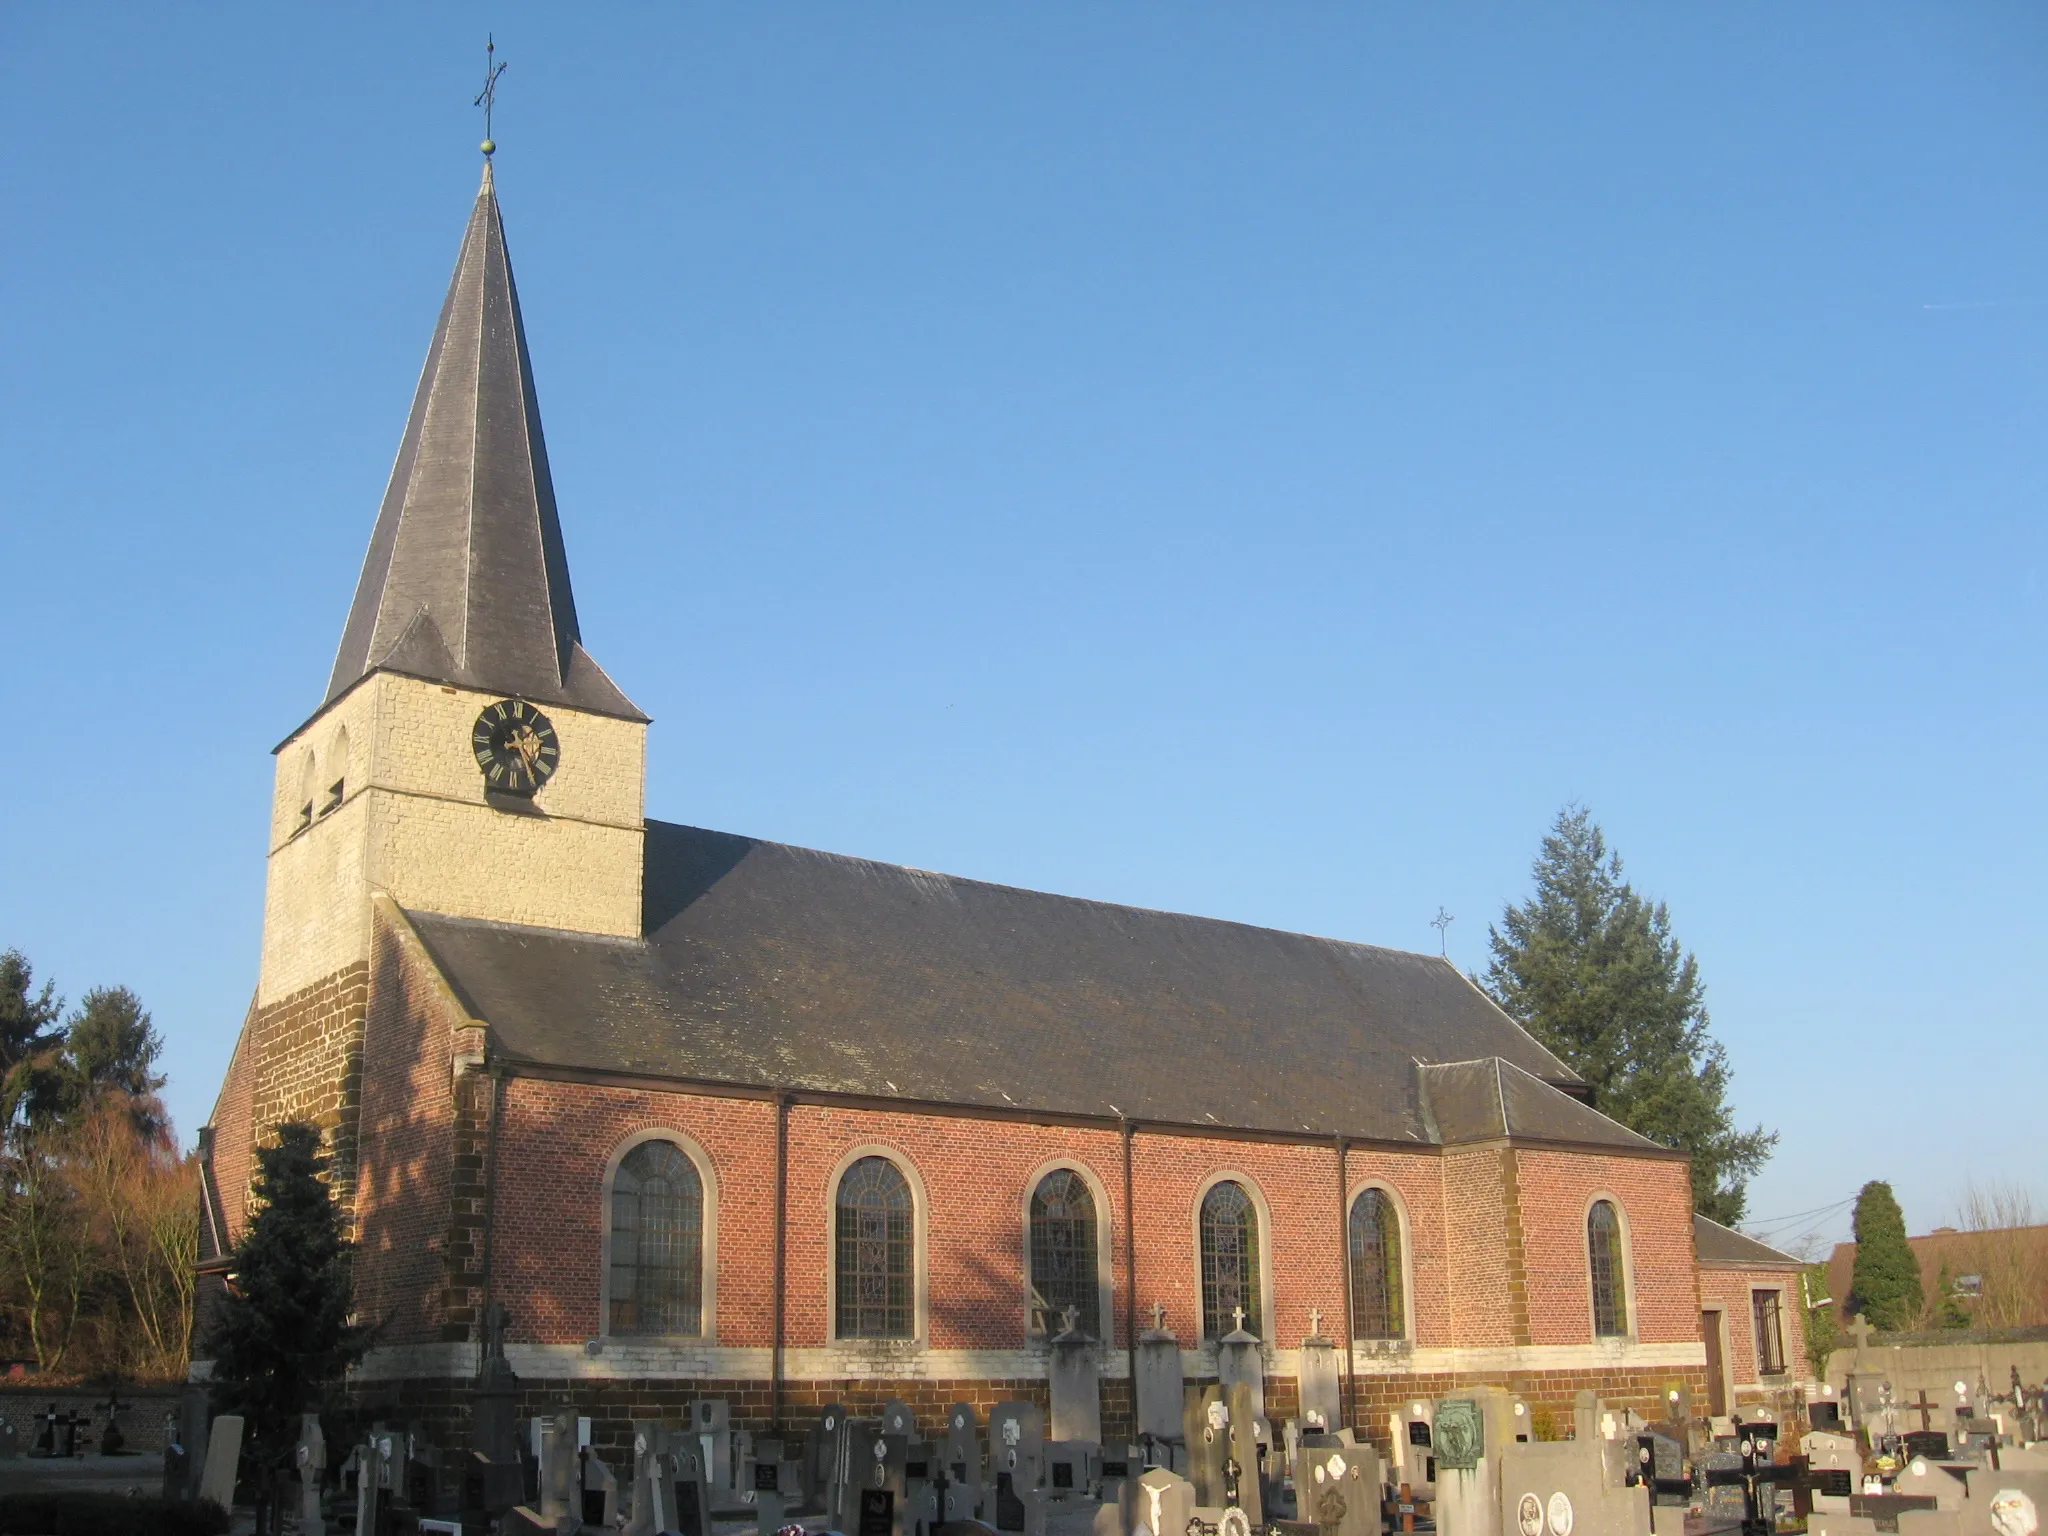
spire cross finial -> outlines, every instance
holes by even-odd
[[[472,103],[483,109],[486,124],[485,135],[481,148],[486,157],[492,155],[496,147],[492,135],[492,118],[495,100],[495,89],[497,81],[509,65],[495,60],[494,36],[487,35],[487,64],[485,84]]]

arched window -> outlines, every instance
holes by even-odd
[[[610,1333],[617,1335],[697,1335],[702,1333],[704,1200],[702,1180],[690,1158],[673,1142],[652,1139],[634,1148],[621,1162],[613,1179],[610,1263]]]
[[[1064,1331],[1068,1309],[1075,1310],[1080,1328],[1101,1339],[1097,1261],[1097,1217],[1094,1196],[1080,1174],[1072,1169],[1055,1169],[1040,1181],[1032,1196],[1030,1208],[1030,1270],[1034,1310],[1043,1313],[1034,1323],[1050,1335]]]
[[[1353,1337],[1372,1339],[1396,1339],[1404,1336],[1404,1299],[1402,1285],[1402,1253],[1399,1215],[1391,1198],[1383,1189],[1366,1188],[1352,1204],[1349,1221]]]
[[[1623,1246],[1619,1216],[1612,1202],[1601,1200],[1592,1204],[1587,1221],[1589,1259],[1595,1336],[1600,1337],[1626,1336],[1627,1331]]]
[[[1214,1185],[1204,1196],[1200,1214],[1200,1256],[1204,1338],[1221,1338],[1238,1328],[1237,1309],[1242,1308],[1245,1322],[1256,1328],[1260,1323],[1258,1214],[1248,1192],[1236,1182],[1225,1180]]]
[[[886,1157],[868,1156],[853,1163],[842,1176],[836,1198],[836,1338],[910,1338],[914,1336],[914,1248],[912,1195],[901,1171]]]

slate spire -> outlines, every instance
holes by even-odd
[[[519,305],[488,160],[451,283],[435,330],[338,653],[327,696],[330,703],[371,671],[381,669],[615,715],[644,719],[582,648]]]

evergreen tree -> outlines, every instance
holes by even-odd
[[[163,1044],[137,994],[124,986],[91,989],[65,1024],[59,1044],[26,1061],[17,1075],[28,1120],[39,1124],[80,1120],[99,1095],[108,1091],[124,1096],[139,1134],[151,1137],[163,1128],[162,1108],[154,1096],[167,1080],[152,1070]]]
[[[327,1165],[317,1128],[303,1122],[278,1126],[276,1144],[257,1150],[256,1212],[234,1254],[230,1287],[211,1334],[217,1410],[244,1414],[252,1435],[252,1465],[276,1469],[295,1443],[302,1413],[317,1408],[324,1393],[367,1349],[368,1331],[349,1322],[352,1307],[351,1246],[344,1240],[341,1216],[323,1175]]]
[[[1849,1315],[1864,1314],[1873,1328],[1885,1331],[1909,1329],[1919,1320],[1924,1304],[1923,1287],[1917,1258],[1908,1243],[1903,1214],[1888,1183],[1872,1180],[1860,1190],[1854,1212],[1852,1230],[1856,1248],[1848,1305]]]
[[[1533,866],[1534,897],[1505,909],[1500,927],[1488,930],[1493,957],[1481,984],[1497,1003],[1594,1088],[1597,1108],[1645,1137],[1690,1154],[1695,1209],[1726,1226],[1739,1222],[1745,1209],[1747,1181],[1760,1169],[1777,1141],[1776,1132],[1736,1130],[1726,1094],[1730,1074],[1725,1050],[1711,1035],[1697,963],[1672,937],[1667,907],[1647,902],[1622,879],[1622,866],[1585,808],[1569,805],[1559,813]]]
[[[26,1090],[26,1064],[38,1058],[62,1040],[62,1031],[55,1028],[64,1004],[54,994],[52,983],[45,982],[39,991],[35,988],[32,965],[20,951],[11,949],[0,954],[0,1111],[0,1124],[10,1120]]]

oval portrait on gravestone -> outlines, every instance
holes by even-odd
[[[1226,1508],[1217,1524],[1218,1536],[1252,1536],[1249,1518],[1241,1507]]]
[[[1572,1503],[1564,1492],[1558,1491],[1551,1496],[1548,1507],[1548,1523],[1552,1536],[1571,1536],[1574,1518]]]
[[[1534,1493],[1524,1495],[1518,1503],[1518,1524],[1523,1536],[1541,1536],[1544,1523],[1543,1505]]]

